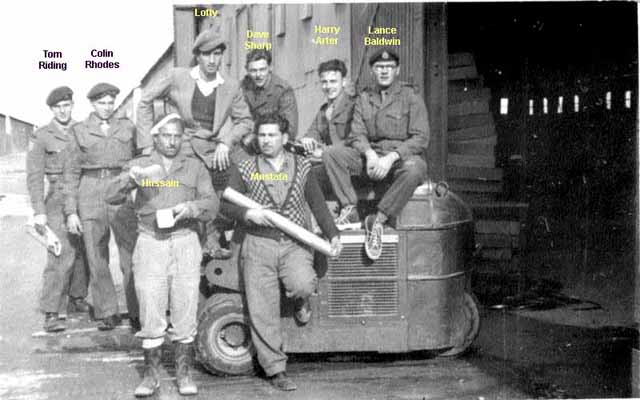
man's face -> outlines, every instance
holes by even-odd
[[[212,79],[214,79],[222,63],[223,55],[224,51],[219,47],[208,52],[199,52],[196,57],[200,70],[205,77]]]
[[[346,80],[339,71],[325,71],[320,74],[320,78],[321,88],[327,99],[332,100],[336,99],[342,92],[346,84]]]
[[[168,158],[174,158],[179,152],[181,148],[183,139],[183,131],[181,125],[175,122],[168,122],[159,129],[159,133],[154,136],[155,147],[159,153]]]
[[[92,101],[92,105],[95,111],[99,118],[106,120],[110,118],[114,110],[115,96],[109,95],[107,94],[102,97]]]
[[[376,80],[377,85],[380,87],[386,88],[392,85],[396,78],[399,74],[399,68],[398,64],[394,61],[376,61],[372,66],[372,71],[374,76]]]
[[[284,144],[288,142],[288,134],[281,134],[278,124],[273,123],[263,124],[258,128],[258,142],[261,153],[269,158],[275,157],[282,153]]]
[[[249,76],[257,87],[264,87],[267,82],[272,70],[271,66],[267,62],[264,58],[259,60],[250,62],[247,65],[247,72]]]
[[[71,116],[74,104],[72,100],[64,100],[57,103],[53,106],[50,107],[54,115],[55,120],[64,125],[65,125],[71,120]]]

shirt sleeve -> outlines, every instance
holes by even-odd
[[[67,217],[72,214],[77,214],[77,197],[81,171],[81,150],[79,144],[78,144],[74,127],[70,128],[71,139],[67,146],[66,153],[67,157],[65,157],[63,167],[63,177],[64,209],[64,213]]]
[[[127,163],[123,168],[123,170],[119,176],[115,177],[108,183],[105,194],[105,200],[107,203],[116,205],[124,203],[129,192],[137,187],[136,183],[129,175],[130,170],[133,165],[131,163]]]
[[[362,154],[371,149],[371,146],[368,140],[367,133],[367,129],[363,115],[363,97],[361,96],[356,102],[354,109],[353,120],[352,118],[351,129],[346,139],[346,143]]]
[[[32,207],[34,210],[35,215],[46,213],[44,201],[45,196],[44,192],[45,162],[45,146],[43,142],[35,137],[32,142],[33,146],[27,154],[26,162],[27,180],[27,186],[31,201]]]
[[[324,235],[331,240],[334,236],[339,236],[339,232],[331,215],[327,207],[323,193],[314,174],[310,173],[308,176],[305,186],[305,198],[308,203],[313,214]]]
[[[402,160],[412,155],[421,155],[428,145],[430,133],[428,113],[424,101],[418,95],[414,94],[410,97],[409,108],[409,122],[407,135],[410,137],[397,147],[396,151]]]
[[[298,133],[298,114],[296,98],[292,88],[287,88],[279,99],[278,103],[278,110],[281,115],[289,122],[289,134],[292,141],[297,137]]]
[[[222,198],[220,212],[225,215],[238,221],[244,222],[246,213],[248,209],[234,204]],[[229,176],[228,187],[229,187],[243,194],[247,193],[246,187],[239,171],[236,165],[232,164],[229,168]]]
[[[156,82],[143,91],[137,109],[137,125],[138,127],[136,139],[136,144],[138,149],[145,149],[153,146],[150,131],[153,125],[153,106],[154,100],[164,98],[168,96],[173,82],[173,70],[162,77]]]
[[[196,192],[197,199],[192,202],[196,207],[196,215],[195,217],[205,221],[214,219],[218,212],[220,204],[211,182],[211,177],[204,164],[200,163],[199,164],[198,172],[196,180]]]
[[[220,137],[220,141],[227,145],[230,149],[234,145],[242,141],[245,136],[252,132],[253,128],[253,122],[248,104],[246,102],[242,90],[238,88],[233,98],[230,110],[230,116],[233,127]]]
[[[320,112],[314,117],[313,121],[310,126],[306,132],[302,137],[307,138],[311,138],[315,140],[319,143],[323,142],[322,141],[320,135],[320,131],[319,126],[320,114],[318,114],[323,111],[318,111]]]

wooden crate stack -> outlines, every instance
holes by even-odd
[[[490,109],[491,90],[484,87],[483,78],[478,74],[473,55],[469,53],[449,54],[448,87],[448,139],[447,180],[451,189],[462,197],[472,207],[476,224],[476,243],[481,246],[481,258],[493,260],[510,260],[524,245],[526,218],[528,205],[524,203],[497,201],[503,189],[503,170],[496,167],[495,152],[497,137],[494,119]]]

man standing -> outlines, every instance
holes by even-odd
[[[290,85],[272,72],[272,56],[270,50],[254,49],[249,52],[246,57],[246,66],[247,74],[241,82],[241,86],[250,109],[254,121],[263,116],[274,114],[278,114],[288,121],[290,139],[293,141],[297,135],[298,117],[297,105],[294,92]],[[254,137],[244,143],[248,145],[255,146]]]
[[[423,154],[428,144],[429,136],[428,116],[425,103],[412,86],[397,79],[399,75],[399,58],[395,50],[388,48],[381,48],[370,57],[369,61],[375,81],[375,87],[364,91],[356,102],[350,134],[347,139],[350,147],[333,147],[323,152],[323,160],[335,194],[341,205],[340,219],[357,220],[357,196],[350,179],[351,175],[361,175],[366,166],[366,175],[373,181],[386,181],[390,186],[378,204],[376,214],[369,215],[365,220],[366,239],[365,246],[366,254],[373,260],[379,259],[382,251],[383,224],[400,213],[417,188],[426,178],[426,165]]]
[[[43,233],[47,224],[60,240],[61,246],[61,254],[57,256],[47,252],[47,264],[43,274],[43,284],[40,302],[40,310],[45,313],[44,329],[48,332],[63,331],[66,327],[63,321],[59,319],[59,313],[69,312],[89,312],[89,306],[85,301],[88,287],[86,263],[84,257],[84,251],[80,238],[69,234],[66,230],[63,211],[64,202],[62,173],[66,147],[70,140],[69,127],[74,123],[72,119],[73,101],[73,93],[70,88],[63,86],[51,91],[46,100],[55,118],[48,124],[35,131],[26,161],[27,185],[35,215],[34,222],[37,231]],[[44,178],[49,182],[48,194],[44,189]],[[69,298],[67,306],[67,294]]]
[[[95,318],[99,320],[98,330],[112,330],[120,321],[116,291],[109,268],[109,249],[110,227],[113,232],[117,243],[127,305],[131,325],[134,330],[139,329],[138,306],[131,268],[131,254],[137,237],[135,216],[130,203],[122,206],[110,206],[105,203],[105,187],[108,179],[119,174],[125,163],[132,159],[136,150],[135,141],[136,129],[132,122],[125,118],[117,118],[113,115],[115,98],[119,92],[119,88],[107,83],[99,83],[90,90],[87,96],[95,110],[85,120],[72,126],[71,131],[73,138],[70,143],[68,156],[64,163],[65,211],[69,232],[83,235],[89,267],[91,288]]]
[[[161,348],[168,325],[165,310],[170,309],[171,325],[167,333],[174,344],[177,382],[180,395],[196,395],[197,390],[190,373],[192,346],[197,327],[196,317],[199,294],[201,248],[197,233],[197,219],[210,220],[216,215],[219,203],[211,183],[210,175],[202,162],[181,152],[183,136],[183,122],[179,115],[173,113],[162,119],[151,131],[154,143],[154,150],[129,162],[118,177],[111,182],[107,190],[107,201],[116,205],[124,202],[131,190],[137,189],[135,207],[139,223],[139,235],[133,258],[136,287],[141,307],[141,320],[142,330],[135,335],[142,338],[145,360],[144,378],[134,392],[137,397],[151,396],[159,385],[159,367],[161,355]]]
[[[313,158],[317,159],[321,158],[323,149],[329,146],[344,145],[344,142],[350,131],[355,99],[344,90],[348,83],[347,76],[347,68],[343,61],[337,59],[333,59],[319,64],[318,71],[322,91],[327,100],[320,108],[310,127],[300,141],[307,153],[311,154]]]
[[[214,187],[218,192],[225,187],[228,177],[226,170],[230,166],[232,153],[237,149],[237,145],[250,133],[253,126],[251,116],[238,82],[222,73],[221,68],[227,43],[216,31],[208,30],[199,34],[195,41],[192,50],[198,65],[192,68],[176,68],[153,85],[143,92],[138,108],[138,125],[146,141],[142,148],[150,145],[149,131],[153,123],[153,100],[168,98],[183,118],[193,151],[200,157],[211,171]],[[230,254],[229,250],[221,249],[218,242],[219,232],[210,225],[207,229],[208,236],[205,249],[214,258],[228,258]]]
[[[283,341],[280,324],[280,278],[288,296],[296,301],[295,316],[299,323],[307,323],[311,316],[308,298],[316,288],[317,279],[313,266],[313,251],[272,226],[263,209],[248,209],[223,202],[223,212],[244,224],[247,233],[242,245],[241,255],[244,285],[251,325],[251,335],[259,362],[273,386],[284,391],[296,390],[296,384],[285,375],[287,357],[282,349]],[[325,236],[329,239],[337,255],[341,249],[339,234],[325,203],[323,195],[313,174],[310,174],[311,165],[308,160],[285,151],[283,147],[288,139],[288,121],[282,117],[268,115],[259,118],[256,123],[260,155],[247,159],[231,169],[229,186],[268,208],[286,217],[301,226],[308,226],[305,210],[309,207]]]

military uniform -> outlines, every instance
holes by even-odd
[[[71,139],[68,128],[74,121],[65,126],[54,120],[39,129],[34,133],[26,161],[27,177],[27,185],[33,209],[36,215],[44,213],[47,217],[47,223],[50,228],[58,237],[61,243],[61,255],[56,257],[48,252],[47,257],[47,265],[43,273],[43,283],[40,304],[41,311],[48,313],[66,313],[67,296],[80,299],[86,297],[88,284],[87,267],[84,257],[84,249],[80,238],[67,232],[63,210],[64,203],[62,174],[66,148]],[[45,177],[49,184],[48,193],[45,193]],[[48,103],[56,103],[48,100]]]
[[[363,155],[372,148],[379,155],[385,155],[391,152],[397,152],[400,158],[392,167],[384,180],[390,186],[378,204],[378,210],[390,217],[397,216],[411,197],[416,187],[423,183],[427,169],[423,154],[428,144],[429,136],[428,116],[425,103],[412,86],[406,83],[396,81],[382,93],[380,88],[365,90],[356,101],[351,129],[346,141],[349,147],[333,147],[323,152],[323,161],[335,194],[342,206],[357,204],[357,196],[350,179],[352,175],[365,175]]]
[[[305,133],[304,137],[313,138],[319,143],[327,146],[344,144],[345,140],[349,134],[353,117],[353,111],[355,103],[355,99],[343,91],[332,103],[324,103],[320,108],[307,132]]]
[[[73,139],[70,144],[68,157],[64,165],[65,215],[78,214],[83,225],[83,235],[90,272],[90,281],[95,317],[101,319],[119,314],[116,291],[109,268],[109,249],[110,227],[113,231],[118,248],[129,317],[133,319],[138,317],[138,307],[131,268],[131,256],[137,236],[135,216],[130,201],[120,206],[109,205],[105,201],[105,190],[108,179],[119,174],[123,166],[134,157],[136,128],[130,120],[113,116],[107,121],[101,120],[95,113],[91,113],[87,119],[74,125],[71,129]]]
[[[249,106],[254,122],[261,116],[272,114],[279,114],[287,120],[289,124],[289,133],[291,141],[295,138],[298,132],[298,113],[296,100],[294,92],[291,86],[281,78],[272,73],[269,82],[263,87],[257,87],[249,76],[245,76],[241,83],[241,87],[244,93],[245,100]]]

